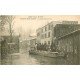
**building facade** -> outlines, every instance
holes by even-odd
[[[47,45],[51,45],[52,42],[54,38],[53,34],[54,36],[54,29],[55,25],[61,23],[60,21],[53,21],[49,23],[41,28],[37,29],[36,33],[37,31],[37,43],[45,44],[46,42]]]
[[[80,25],[78,24],[57,24],[54,29],[54,36],[57,38],[61,37],[74,31],[80,29]]]
[[[66,54],[67,54],[67,64],[80,64],[80,30],[77,30],[73,32],[58,39],[58,49],[61,53]]]
[[[80,24],[57,24],[54,29],[54,36],[56,37],[57,47],[58,52],[62,54],[66,55],[66,57],[67,63],[65,64],[80,64],[80,43],[79,45],[80,41]]]

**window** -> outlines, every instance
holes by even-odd
[[[48,37],[50,37],[51,36],[49,31],[48,33]]]
[[[45,31],[47,31],[47,27],[45,27]]]
[[[48,27],[49,31],[51,28],[50,24]]]
[[[43,29],[41,31],[43,34]]]
[[[43,33],[41,36],[42,40],[44,37]]]
[[[51,23],[48,27],[48,28],[50,31],[53,26]]]
[[[50,41],[48,41],[49,46],[50,45]]]
[[[37,33],[37,36],[40,36],[40,33]]]
[[[47,38],[47,34],[45,34],[45,38]]]
[[[53,24],[50,26],[53,27]]]

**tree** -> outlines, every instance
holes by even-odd
[[[9,28],[10,38],[12,39],[12,36],[13,30],[12,30],[14,23],[13,25],[13,21],[15,17],[10,15],[11,16],[7,15],[1,15],[0,18],[0,29],[3,30],[4,30],[4,26],[7,22],[9,26]],[[11,39],[11,43],[12,41]]]
[[[5,20],[6,18],[6,16],[2,15],[0,17],[0,30],[3,31],[4,29],[4,25],[5,25],[7,21]]]
[[[14,23],[13,25],[13,21],[15,17],[13,16],[6,16],[6,20],[9,25],[10,37],[10,42],[12,42],[12,38],[13,30],[12,30]]]

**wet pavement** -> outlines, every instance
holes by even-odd
[[[39,64],[44,65],[54,65],[61,64],[65,64],[65,60],[61,58],[56,58],[46,57],[38,55],[32,54],[29,55],[29,52],[26,50],[21,50],[20,53],[17,53],[9,54],[6,59],[5,58],[2,62],[3,65],[41,65]]]
[[[24,50],[21,50],[20,53],[16,53],[10,54],[7,55],[6,58],[1,61],[2,63],[2,65],[24,65],[29,64],[27,65],[39,64],[36,59],[31,57],[30,55],[29,57],[29,52]]]
[[[53,57],[46,57],[38,55],[31,54],[30,56],[33,58],[35,58],[39,64],[44,65],[65,65],[66,64],[66,60],[64,58],[58,57],[59,58]]]
[[[16,53],[12,55],[11,56],[11,64],[14,65],[24,65],[29,64],[30,65],[35,64],[39,64],[36,60],[36,59],[30,57],[28,54],[24,53]]]

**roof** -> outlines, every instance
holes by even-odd
[[[52,21],[48,23],[42,27],[39,28],[35,31],[39,31],[38,30],[43,28],[52,23],[54,23],[59,24],[63,22],[60,21]]]
[[[80,24],[56,24],[55,28],[56,27],[62,27],[63,25],[63,27],[67,25],[68,26],[80,26]]]
[[[76,33],[80,32],[80,29],[79,29],[77,30],[76,30],[63,36],[62,36],[57,39],[62,39],[63,38],[71,35]]]

